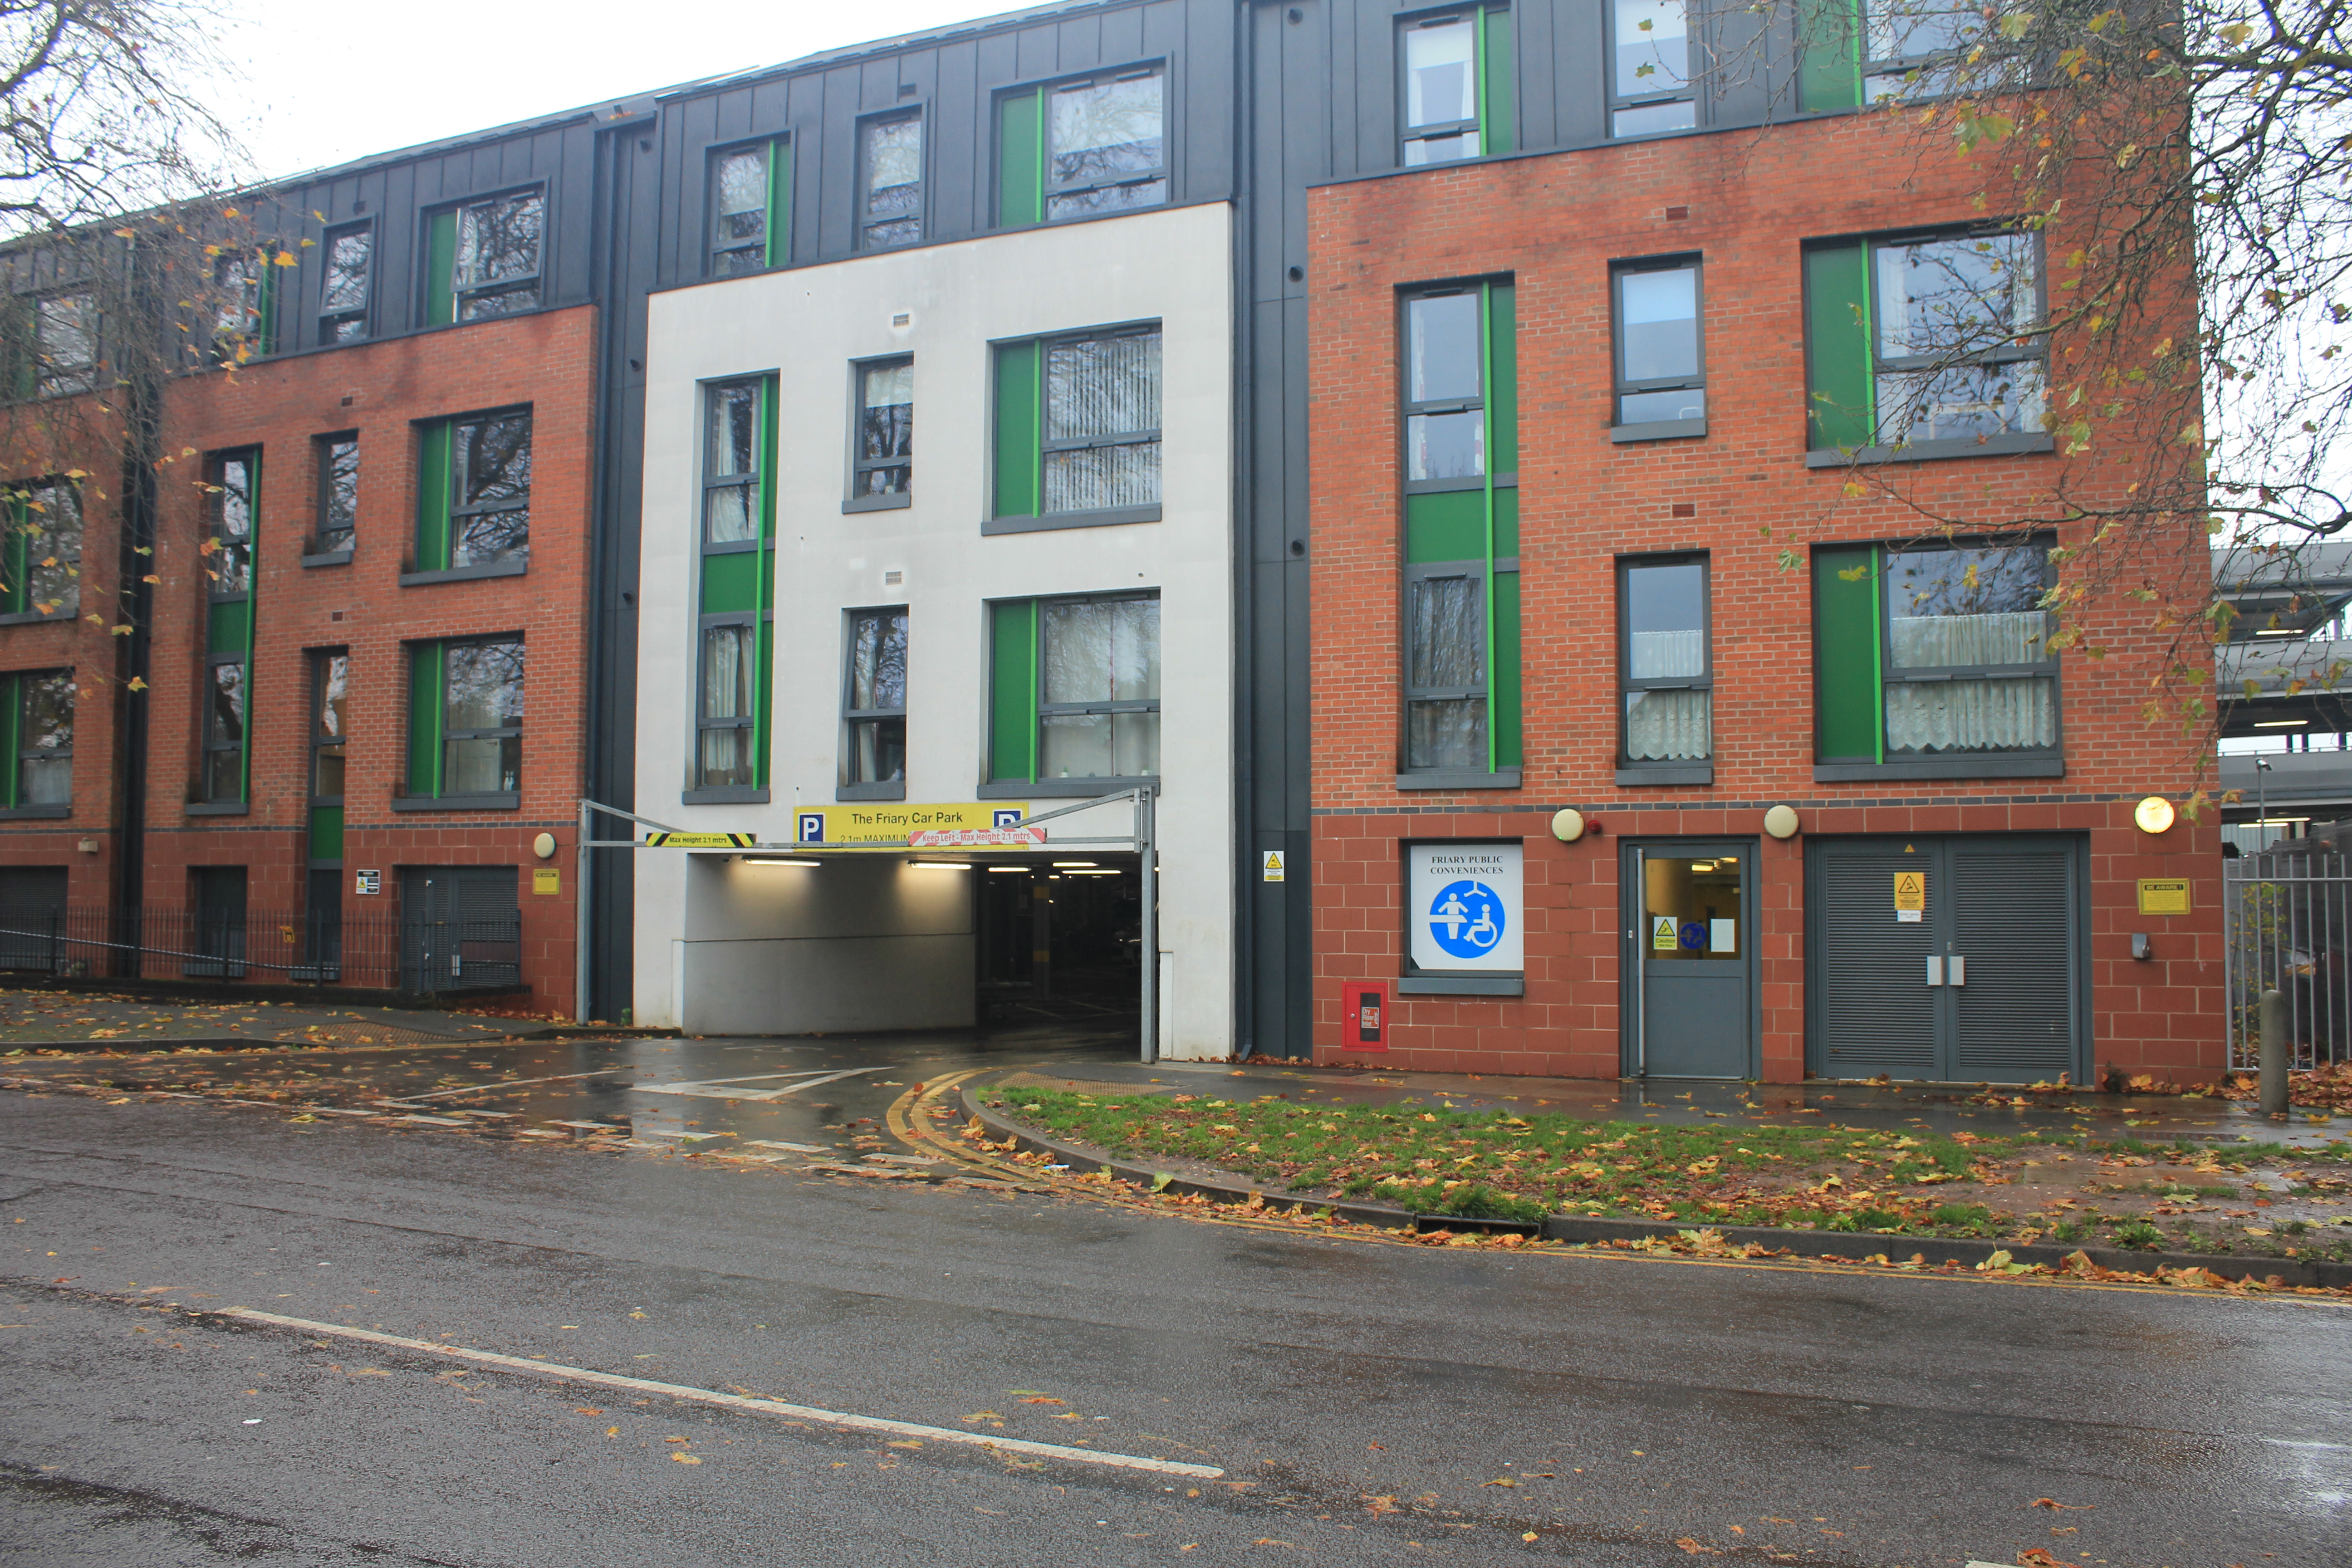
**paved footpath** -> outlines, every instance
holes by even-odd
[[[1967,1561],[2299,1568],[2352,1561],[2352,1309],[2302,1300],[1617,1258],[1444,1250],[1175,1218],[1055,1197],[477,1138],[200,1103],[0,1092],[0,1563],[1676,1563],[1716,1553],[1780,1563],[1956,1567]],[[656,1390],[571,1383],[344,1335],[343,1327],[676,1385],[1221,1472],[1214,1477],[858,1430]],[[649,1084],[806,1081],[835,1044],[635,1042]],[[755,1102],[679,1095],[684,1120],[803,1116],[813,1131],[846,1142],[862,1101],[793,1110],[807,1094]],[[918,1039],[864,1077],[910,1084],[940,1065]],[[318,1325],[292,1330],[209,1315],[236,1306]]]
[[[0,1053],[89,1044],[111,1052],[156,1042],[278,1043],[314,1045],[431,1044],[495,1039],[549,1032],[550,1026],[540,1020],[501,1017],[466,1010],[335,1006],[304,1002],[163,1000],[101,991],[0,988]]]

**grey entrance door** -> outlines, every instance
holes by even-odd
[[[1744,842],[1673,840],[1628,843],[1621,847],[1626,948],[1623,963],[1627,1069],[1638,1077],[1736,1079],[1755,1076],[1754,848]]]
[[[2080,843],[2062,837],[1984,836],[1819,841],[1808,845],[1809,1070],[1822,1077],[2024,1082],[2083,1073]]]
[[[418,994],[512,987],[520,983],[520,918],[516,867],[405,868],[402,872],[402,989]]]

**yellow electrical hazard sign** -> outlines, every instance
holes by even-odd
[[[1894,873],[1893,887],[1893,905],[1898,921],[1915,922],[1919,921],[1925,907],[1925,872],[1918,870],[1901,870]]]
[[[1285,869],[1284,850],[1266,850],[1262,854],[1262,879],[1269,883],[1279,883],[1285,881]]]
[[[758,847],[759,839],[756,834],[742,833],[665,831],[646,833],[643,842],[649,847],[716,848],[750,848]]]

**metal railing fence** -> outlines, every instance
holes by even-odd
[[[2334,851],[2277,850],[2224,861],[2224,967],[2230,1067],[2251,1071],[2257,1066],[2261,996],[2265,990],[2278,989],[2285,1004],[2291,1064],[2299,1068],[2352,1059],[2352,864]]]
[[[354,915],[337,910],[299,911],[174,908],[115,910],[100,907],[0,907],[0,971],[68,978],[233,981],[264,984],[316,984],[430,994],[509,988],[520,984],[520,911],[454,919]]]

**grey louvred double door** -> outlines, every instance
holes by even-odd
[[[1809,1071],[1822,1077],[2019,1083],[2084,1076],[2086,972],[2083,953],[2082,843],[2067,837],[1979,836],[1814,841],[1808,846]],[[1925,877],[1923,907],[1916,921],[1899,920],[1895,889],[1906,874]]]

